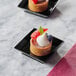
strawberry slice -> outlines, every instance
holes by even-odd
[[[37,30],[31,34],[31,38],[36,39],[40,34],[41,33]]]
[[[43,28],[43,30],[44,32],[48,30],[47,28]]]
[[[37,4],[38,0],[31,0],[35,3],[33,4]]]

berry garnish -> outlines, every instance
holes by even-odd
[[[40,35],[41,35],[47,31],[48,29],[47,28],[43,28],[40,26],[39,30],[37,30],[31,34],[31,38],[34,39],[35,39]]]
[[[37,30],[31,34],[31,38],[36,39],[40,34],[41,33]]]
[[[44,32],[48,30],[47,28],[45,29],[44,27],[43,30]]]
[[[48,39],[50,42],[53,38],[51,35],[48,35]]]
[[[38,0],[33,0],[34,4],[37,4]]]

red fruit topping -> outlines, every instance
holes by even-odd
[[[38,0],[33,0],[34,4],[37,4]]]
[[[45,29],[44,27],[43,30],[44,32],[48,30],[47,28]]]
[[[36,39],[40,34],[41,33],[37,30],[31,34],[31,38]]]

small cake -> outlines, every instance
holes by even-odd
[[[31,11],[38,12],[42,12],[46,10],[47,10],[48,6],[48,4],[49,0],[28,0],[28,7]]]
[[[38,56],[43,56],[47,55],[51,53],[52,41],[52,36],[48,35],[47,32],[48,29],[46,28],[47,29],[40,27],[39,30],[34,31],[31,35],[30,44],[30,51],[33,55]]]

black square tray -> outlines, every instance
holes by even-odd
[[[20,4],[17,6],[24,9],[24,11],[38,16],[45,17],[45,18],[50,16],[50,15],[53,11],[55,8],[57,4],[58,0],[49,0],[49,2],[48,9],[46,11],[39,13],[41,12],[36,13],[38,12],[33,12],[28,9],[28,0],[22,0]]]
[[[51,55],[56,51],[59,46],[63,41],[53,36],[53,40],[52,49],[52,53],[48,54],[50,55],[40,57],[36,56],[35,56],[32,54],[30,54],[30,37],[31,33],[35,31],[36,29],[35,27],[31,32],[26,35],[15,47],[15,48],[19,50],[24,54],[27,56],[32,58],[40,62],[46,62],[46,61],[49,57]]]

